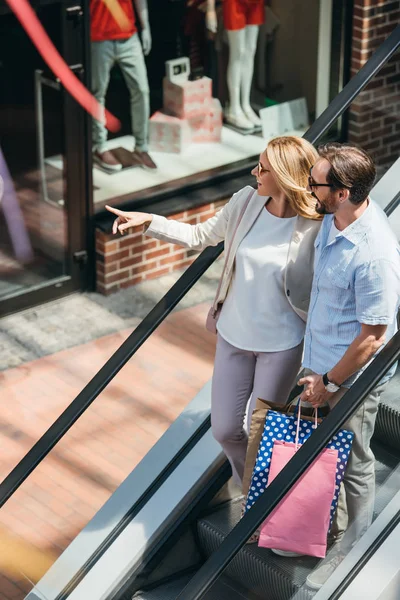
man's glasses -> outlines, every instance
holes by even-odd
[[[329,188],[335,187],[331,184],[323,183],[316,183],[310,175],[308,178],[308,185],[310,188],[317,187],[331,187]]]
[[[258,168],[258,176],[260,177],[263,173],[268,172],[270,172],[269,169],[264,168],[260,162],[259,162],[257,166]]]

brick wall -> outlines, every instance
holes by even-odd
[[[179,269],[187,268],[195,259],[198,253],[169,243],[147,237],[142,234],[142,227],[137,230],[133,229],[123,236],[114,236],[96,229],[96,288],[98,292],[108,295],[120,289],[132,286],[144,280],[156,278]],[[227,200],[223,200],[176,214],[167,217],[191,224],[196,224],[204,221],[213,216]]]
[[[378,170],[383,172],[397,159],[400,149],[400,52],[397,52],[352,104],[349,114],[349,120],[348,141],[358,144],[370,152],[378,166]],[[400,0],[354,0],[353,35],[351,59],[351,75],[354,76],[361,68],[372,54],[394,29],[400,20]]]

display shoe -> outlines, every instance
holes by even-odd
[[[252,123],[255,128],[261,129],[262,125],[262,122],[255,112],[250,106],[249,108],[243,109],[244,114],[247,119]]]
[[[100,153],[97,151],[93,153],[93,160],[100,166],[104,169],[111,172],[117,172],[122,169],[122,165],[109,150]]]
[[[237,113],[232,113],[228,110],[225,114],[225,119],[226,123],[233,126],[233,127],[246,133],[248,133],[254,130],[254,126],[252,122],[247,119],[243,112]]]
[[[132,158],[135,164],[139,164],[141,166],[146,169],[152,170],[157,169],[157,166],[153,160],[150,156],[147,151],[143,151],[135,150],[132,154]]]

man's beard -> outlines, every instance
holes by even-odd
[[[313,192],[312,195],[317,201],[315,208],[316,213],[320,215],[331,214],[332,214],[336,211],[332,208],[334,207],[329,207],[326,203],[326,202],[327,201],[323,202],[317,198],[317,197]]]

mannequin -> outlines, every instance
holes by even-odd
[[[112,67],[115,63],[119,65],[130,95],[131,119],[132,132],[135,138],[135,148],[131,156],[131,165],[155,170],[156,166],[148,153],[148,123],[150,110],[149,101],[149,87],[144,56],[149,54],[152,42],[146,0],[133,0],[141,26],[141,44],[137,31],[132,0],[118,0],[118,13],[108,0],[90,0],[91,27],[92,87],[93,94],[100,103],[104,105]],[[93,160],[108,172],[115,172],[122,169],[122,165],[110,150],[106,150],[107,132],[103,124],[93,120]]]
[[[224,27],[227,33],[229,49],[229,60],[227,72],[227,81],[229,96],[229,105],[225,110],[225,121],[244,133],[261,127],[261,121],[250,105],[250,96],[259,27],[264,21],[264,0],[223,0],[223,13]],[[217,21],[215,10],[215,0],[207,0],[207,14],[206,25],[209,31],[216,31]]]

